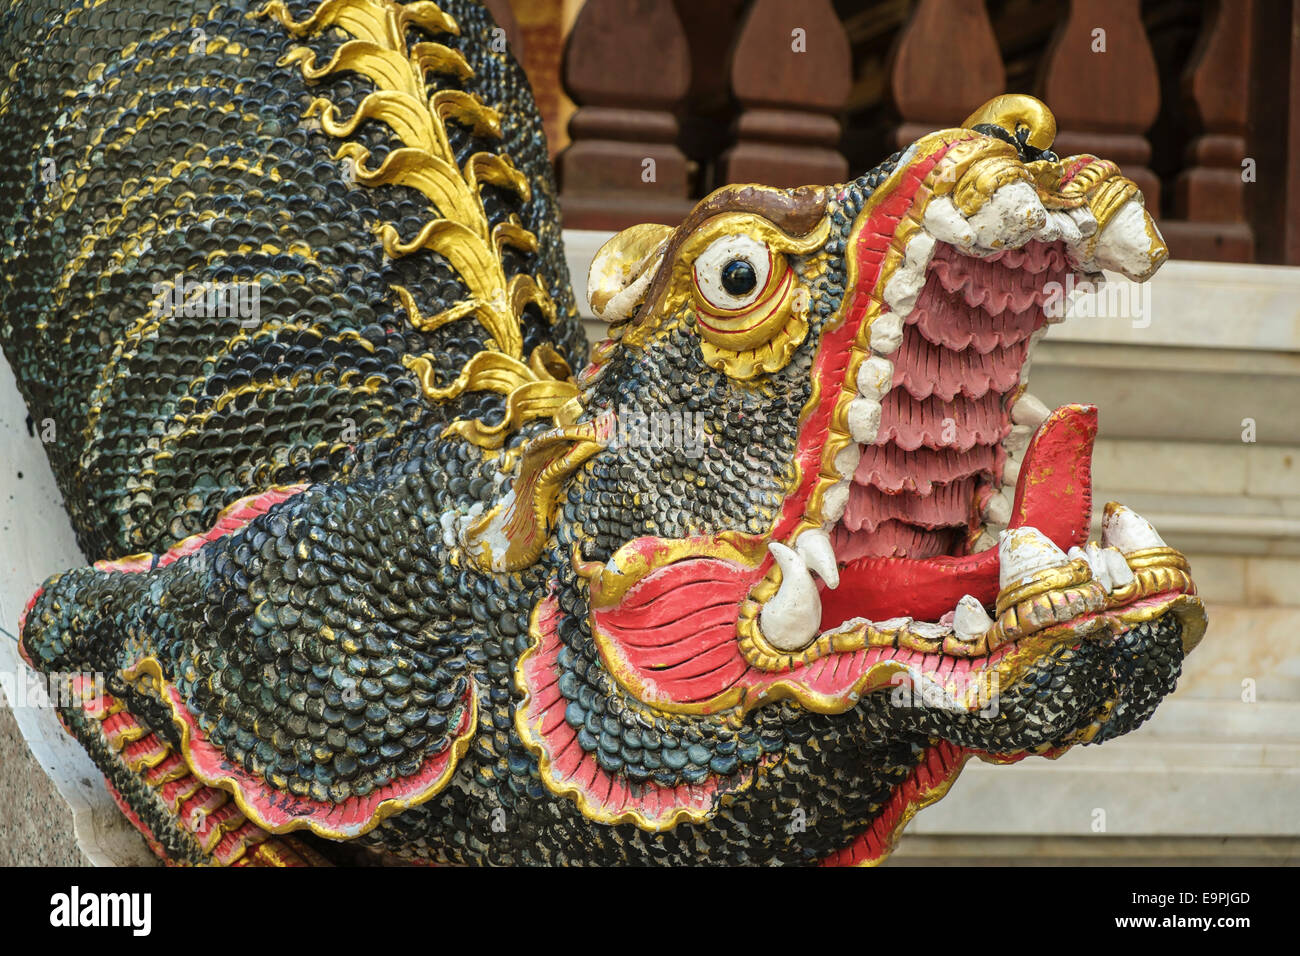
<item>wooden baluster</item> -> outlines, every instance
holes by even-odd
[[[889,69],[892,102],[903,121],[894,134],[894,146],[904,147],[923,135],[941,129],[954,127],[983,103],[1005,91],[1005,72],[999,47],[982,0],[921,0],[900,34]]]
[[[1160,223],[1173,257],[1182,258],[1245,262],[1253,260],[1254,242],[1252,230],[1245,220],[1243,161],[1246,157],[1246,129],[1248,115],[1252,0],[1237,0],[1231,3],[1211,2],[1194,57],[1184,73],[1183,84],[1187,99],[1200,122],[1200,134],[1189,145],[1187,153],[1188,168],[1179,174],[1175,184],[1175,219]]]
[[[1159,180],[1147,167],[1152,150],[1144,134],[1156,120],[1160,103],[1158,69],[1141,20],[1139,0],[1071,0],[1068,19],[1055,37],[1045,60],[1042,97],[1056,116],[1059,132],[1053,148],[1061,156],[1088,152],[1116,162],[1142,190],[1147,208],[1156,216],[1159,210]]]
[[[1256,262],[1300,266],[1300,155],[1300,97],[1294,93],[1300,89],[1300,0],[1277,3],[1255,2],[1252,33],[1250,117],[1247,134],[1248,155],[1257,161],[1257,182],[1248,186],[1246,206],[1256,244]]]
[[[847,177],[848,163],[838,148],[841,128],[834,115],[844,106],[852,83],[851,52],[847,36],[829,0],[804,0],[796,5],[780,0],[755,0],[740,28],[732,59],[731,88],[743,109],[733,129],[737,142],[721,157],[721,182],[752,182],[781,187],[842,182]]]
[[[677,145],[678,123],[672,111],[684,97],[689,85],[689,57],[685,33],[672,5],[658,0],[587,0],[576,20],[565,52],[564,83],[579,107],[569,123],[571,143],[557,158],[564,223],[567,228],[618,229],[641,222],[678,223],[690,208],[687,159]]]
[[[678,143],[690,161],[698,165],[700,194],[707,192],[718,179],[718,166],[723,153],[732,144],[734,121],[738,109],[732,94],[730,77],[731,55],[749,0],[672,0],[680,18],[687,27],[687,37],[691,58],[691,78],[689,92],[678,114],[680,126]]]

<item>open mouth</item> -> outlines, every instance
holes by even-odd
[[[593,634],[613,675],[645,702],[671,711],[710,713],[791,697],[822,713],[842,711],[901,672],[936,689],[945,706],[976,711],[1056,642],[1106,638],[1170,609],[1187,617],[1183,644],[1190,650],[1204,628],[1185,563],[1144,519],[1119,505],[1108,506],[1100,543],[1087,543],[1092,504],[1090,465],[1097,410],[1077,404],[1051,411],[1025,391],[1034,347],[1062,311],[1045,308],[1075,274],[1095,280],[1103,265],[1145,279],[1164,261],[1165,247],[1136,199],[1099,221],[1087,202],[1045,204],[1024,168],[978,136],[949,133],[924,139],[860,214],[848,244],[848,294],[840,319],[824,329],[812,371],[818,387],[804,414],[796,455],[800,476],[769,536],[730,534],[678,541],[642,539],[627,545],[605,566],[578,568],[591,581]],[[955,205],[983,150],[995,166],[984,202]],[[1088,176],[1074,167],[1062,179]]]

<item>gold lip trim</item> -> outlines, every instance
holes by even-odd
[[[529,622],[530,645],[518,660],[514,672],[514,685],[524,697],[514,711],[515,728],[522,742],[538,759],[539,775],[546,789],[556,796],[573,800],[585,818],[607,825],[630,823],[647,832],[661,832],[672,829],[680,823],[703,823],[713,818],[725,801],[753,786],[760,770],[774,762],[760,760],[759,764],[747,769],[735,787],[724,791],[717,790],[710,808],[678,807],[659,817],[651,818],[639,809],[632,808],[616,813],[601,809],[580,785],[558,777],[544,741],[534,732],[527,716],[532,697],[525,667],[540,651],[544,638],[539,627],[543,605],[553,597],[549,592],[534,605]]]

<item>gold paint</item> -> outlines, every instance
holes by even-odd
[[[533,564],[540,556],[553,527],[560,498],[569,477],[584,463],[607,446],[606,419],[556,428],[531,439],[524,447],[517,476],[507,496],[470,525],[466,533],[466,548],[475,563],[485,570],[516,571]]]
[[[1057,132],[1057,124],[1053,113],[1043,102],[1034,97],[1024,94],[1003,94],[986,102],[963,121],[962,127],[971,129],[977,125],[987,124],[999,127],[1014,135],[1022,128],[1027,128],[1029,132],[1025,142],[1039,150],[1046,150],[1051,147]]]
[[[538,758],[540,778],[548,791],[557,796],[572,798],[585,818],[604,824],[632,823],[642,830],[660,832],[672,829],[680,823],[703,823],[712,818],[716,812],[714,808],[677,807],[663,816],[651,820],[636,806],[617,814],[598,808],[579,785],[560,778],[553,767],[551,758],[535,728],[526,718],[531,696],[526,676],[526,665],[542,646],[539,618],[545,597],[534,605],[529,624],[530,644],[516,664],[514,682],[523,699],[515,709],[515,726],[522,742]],[[751,786],[760,768],[755,767],[729,794],[733,797]]]
[[[438,387],[435,381],[433,365],[429,358],[421,356],[403,356],[402,363],[414,373],[427,399],[432,402],[448,401],[468,391],[489,391],[506,395],[506,410],[501,422],[490,426],[476,420],[457,420],[446,427],[443,436],[458,436],[484,448],[499,449],[510,434],[527,422],[541,418],[552,418],[560,424],[573,424],[580,412],[579,391],[562,356],[550,345],[544,344],[535,348],[527,364],[501,352],[485,351],[472,356],[459,376],[445,387]],[[560,423],[561,416],[569,420]]]
[[[1063,567],[1047,569],[1036,573],[1023,581],[1015,582],[1000,591],[996,603],[997,614],[1002,614],[1007,608],[1053,590],[1058,590],[1087,583],[1092,579],[1091,569],[1087,561],[1082,559],[1075,559]]]
[[[354,164],[358,182],[367,186],[399,184],[418,190],[430,200],[440,217],[425,224],[414,239],[405,242],[390,223],[378,229],[386,253],[397,258],[425,249],[445,258],[468,288],[467,303],[456,315],[435,317],[435,323],[473,314],[489,333],[497,348],[512,358],[521,358],[521,310],[535,302],[551,317],[554,307],[537,277],[506,277],[500,251],[505,246],[534,250],[537,238],[513,221],[490,228],[478,186],[485,181],[510,189],[527,198],[528,184],[507,156],[478,153],[459,169],[444,126],[448,118],[473,127],[478,134],[500,138],[500,114],[471,95],[454,89],[430,90],[425,74],[449,75],[462,82],[473,73],[461,54],[438,43],[422,42],[408,48],[407,29],[415,26],[434,33],[459,33],[455,20],[427,1],[406,6],[389,0],[324,0],[307,20],[296,22],[282,2],[272,0],[256,14],[273,18],[296,37],[314,36],[330,28],[340,28],[355,38],[341,45],[327,64],[317,67],[314,54],[304,46],[291,51],[281,62],[297,64],[309,82],[342,72],[357,72],[372,81],[377,89],[363,99],[352,119],[340,121],[335,105],[324,97],[313,100],[305,117],[318,117],[322,129],[333,137],[349,138],[366,119],[385,123],[403,145],[388,155],[378,169],[365,166],[370,152],[358,142],[346,143],[337,154]],[[403,302],[409,312],[415,308],[408,295]]]
[[[855,340],[854,351],[833,410],[827,438],[823,445],[817,480],[813,486],[805,512],[788,537],[793,543],[804,530],[823,526],[822,508],[826,491],[842,479],[833,465],[836,455],[853,441],[847,426],[848,405],[857,397],[856,369],[870,353],[870,330],[878,317],[888,311],[880,295],[904,260],[907,241],[922,227],[924,211],[932,197],[952,193],[973,173],[972,182],[985,189],[1002,181],[1004,166],[1015,157],[1015,149],[1003,141],[962,129],[950,129],[929,134],[916,142],[916,156],[927,156],[943,147],[948,149],[917,189],[913,203],[894,233],[875,285],[870,289],[861,288],[857,255],[847,255],[846,294],[838,314],[827,321],[822,335],[832,331],[847,318],[851,298],[847,289],[868,297],[868,304]],[[741,619],[740,628],[748,661],[764,669],[779,669],[793,657],[769,645],[761,636],[756,620]],[[900,165],[866,200],[849,233],[845,248],[852,250],[878,205],[895,190],[909,167]],[[776,564],[750,594],[760,604],[776,593],[781,576]],[[822,401],[822,382],[815,379],[809,399],[801,412],[797,426],[802,430]],[[981,207],[988,197],[972,184],[962,194]],[[804,479],[800,464],[795,461],[793,488],[798,488]]]
[[[652,256],[675,230],[664,224],[646,223],[632,226],[619,232],[603,244],[594,257],[589,270],[588,298],[593,311],[599,318],[603,315],[611,299],[638,279],[645,270],[654,264]]]
[[[872,868],[885,862],[891,855],[905,828],[920,810],[927,808],[945,797],[948,793],[971,756],[969,753],[963,753],[944,779],[930,787],[921,789],[916,799],[908,802],[888,836],[882,839],[882,851],[880,855],[854,864],[855,868]]]
[[[968,218],[978,212],[999,188],[1014,182],[1024,182],[1033,184],[1032,176],[1015,155],[1013,147],[1000,141],[990,140],[984,151],[986,155],[971,163],[969,169],[957,180],[950,194],[956,208]],[[996,150],[991,143],[998,143],[1004,150]]]
[[[471,677],[466,705],[471,713],[465,732],[449,743],[450,759],[442,774],[421,793],[409,798],[391,798],[380,803],[368,821],[354,833],[346,833],[311,820],[296,819],[279,826],[272,826],[264,820],[250,804],[237,781],[229,775],[204,775],[196,771],[191,751],[191,730],[169,694],[162,694],[161,699],[170,711],[172,721],[181,738],[181,754],[194,777],[209,787],[215,787],[231,795],[246,818],[268,833],[279,834],[306,829],[321,837],[338,840],[349,840],[369,832],[392,815],[427,802],[445,787],[471,743],[478,724],[478,702],[475,683]],[[162,688],[167,683],[161,665],[156,657],[148,656],[121,672],[129,681],[141,674],[151,674]]]
[[[807,308],[795,308],[802,287],[786,262],[786,256],[807,255],[822,247],[829,236],[830,220],[825,216],[809,233],[797,237],[788,234],[763,217],[748,213],[723,213],[710,218],[693,230],[678,249],[676,261],[658,266],[672,270],[671,279],[653,308],[643,310],[639,321],[622,332],[619,340],[628,347],[641,348],[654,336],[685,320],[688,302],[692,307],[704,362],[741,382],[781,369],[808,333]],[[767,244],[772,256],[766,290],[754,306],[723,313],[707,302],[694,280],[694,261],[713,241],[730,234],[745,234]],[[611,250],[612,266],[628,261],[656,238],[654,230],[629,236],[626,244]],[[603,306],[619,290],[608,284],[602,287]],[[785,283],[785,291],[774,303],[770,294]],[[728,334],[755,326],[744,335]]]
[[[754,568],[761,562],[766,552],[766,540],[760,536],[737,531],[725,531],[704,539],[663,539],[657,543],[653,552],[648,555],[631,543],[623,545],[603,564],[575,560],[574,569],[589,582],[591,609],[604,609],[617,606],[633,586],[657,569],[687,558],[706,557],[738,562]]]

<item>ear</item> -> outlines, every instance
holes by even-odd
[[[643,299],[674,228],[665,225],[650,223],[630,227],[618,233],[601,246],[593,260],[589,271],[587,292],[592,311],[597,318],[612,324],[628,319]]]

